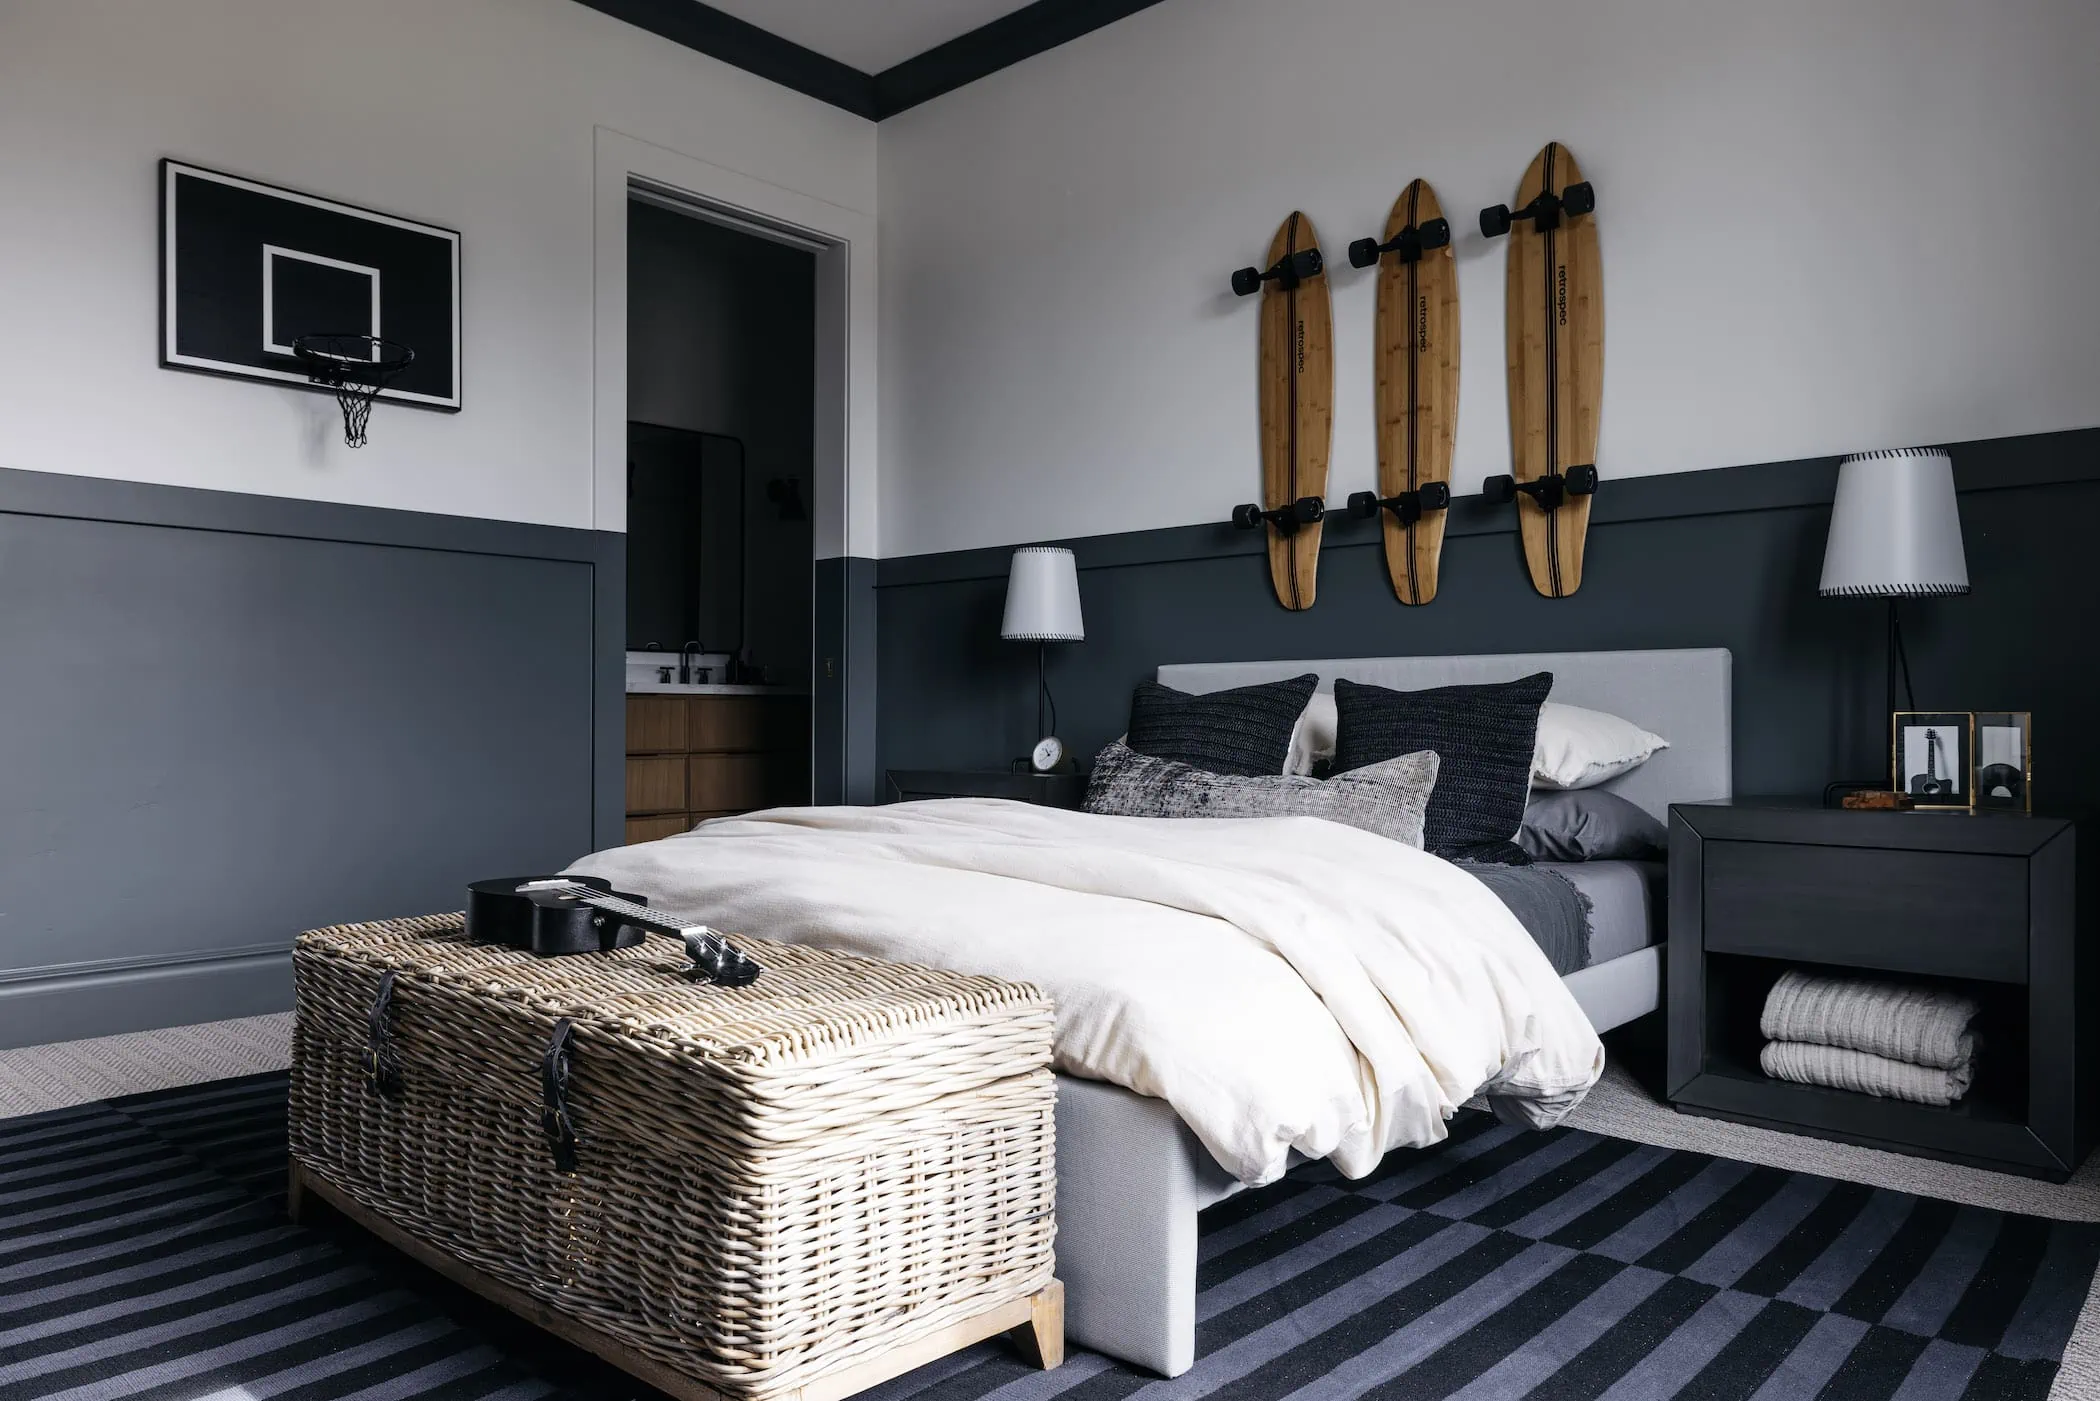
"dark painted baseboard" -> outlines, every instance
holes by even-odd
[[[1290,614],[1274,602],[1258,533],[1201,525],[1064,540],[1078,555],[1088,640],[1050,649],[1050,674],[1068,747],[1087,755],[1125,729],[1130,688],[1167,662],[1721,645],[1734,651],[1737,792],[1813,792],[1835,778],[1873,778],[1886,770],[1881,603],[1820,597],[1816,592],[1837,459],[1829,458],[1606,481],[1596,501],[1583,591],[1559,602],[1535,595],[1524,572],[1511,512],[1465,497],[1453,504],[1438,600],[1413,610],[1394,600],[1375,523],[1330,515],[1315,608]],[[2037,790],[2042,802],[2083,802],[2100,787],[2100,728],[2089,723],[2093,695],[2100,694],[2100,657],[2068,623],[2084,608],[2087,522],[2100,507],[2100,429],[1990,440],[1953,446],[1973,592],[1903,605],[1919,704],[1928,708],[2034,710]],[[877,574],[880,757],[885,768],[1000,767],[1034,740],[1034,650],[998,639],[1009,546],[883,560]]]
[[[0,471],[0,655],[6,656],[6,718],[0,735],[0,1046],[277,1011],[289,1005],[288,946],[298,929],[348,920],[458,908],[465,880],[557,866],[624,835],[624,535],[42,473]]]

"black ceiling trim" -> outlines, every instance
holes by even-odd
[[[1040,0],[872,76],[696,0],[578,0],[589,7],[811,97],[872,120],[880,120],[954,90],[1154,5],[1161,0]]]
[[[684,46],[864,118],[876,119],[876,80],[868,74],[695,0],[578,0],[582,4]]]
[[[1155,5],[1161,0],[1037,0],[1029,5],[887,69],[874,77],[876,118],[882,120]]]

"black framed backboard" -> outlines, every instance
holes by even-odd
[[[292,354],[292,342],[304,333],[382,336],[413,348],[415,361],[378,393],[383,400],[450,411],[461,408],[460,235],[455,231],[164,158],[160,164],[162,233],[162,366],[317,389]]]

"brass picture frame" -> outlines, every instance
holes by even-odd
[[[1971,793],[1977,810],[2032,813],[2032,723],[2029,711],[1980,711],[1975,713],[1975,759]]]
[[[1911,797],[1914,808],[1921,810],[1968,810],[1974,806],[1974,715],[1970,712],[1897,711],[1892,715],[1891,788]]]

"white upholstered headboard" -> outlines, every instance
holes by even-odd
[[[1407,691],[1451,684],[1507,681],[1543,670],[1555,675],[1550,700],[1620,715],[1669,740],[1671,745],[1644,765],[1604,786],[1665,820],[1669,803],[1725,799],[1732,796],[1731,701],[1731,654],[1724,648],[1177,664],[1158,668],[1159,682],[1194,694],[1317,672],[1321,690],[1331,690],[1335,677]]]

